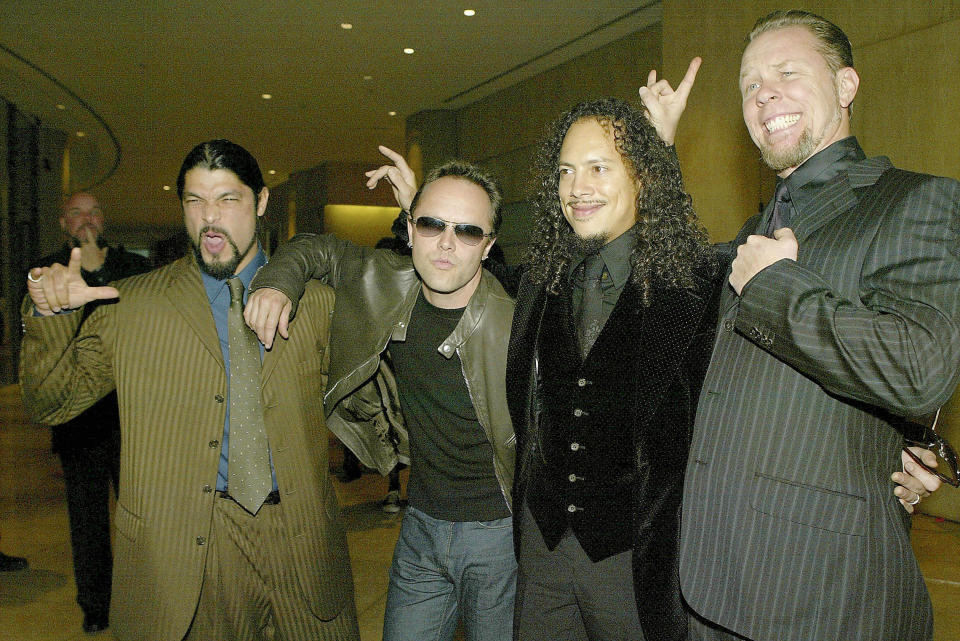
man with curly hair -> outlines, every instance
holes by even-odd
[[[584,101],[563,114],[554,124],[540,150],[529,266],[521,281],[508,354],[507,379],[508,402],[518,440],[515,497],[515,540],[519,566],[515,631],[521,641],[547,638],[685,640],[687,623],[676,572],[679,506],[694,412],[714,335],[720,274],[719,263],[683,189],[679,164],[672,145],[671,109],[681,110],[700,61],[696,59],[671,100],[652,76],[643,100],[649,114],[617,99]]]

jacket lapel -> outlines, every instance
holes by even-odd
[[[165,293],[171,305],[183,318],[188,326],[206,350],[224,367],[222,354],[213,317],[200,274],[192,254],[177,260],[175,275]]]
[[[859,203],[862,190],[875,184],[883,173],[892,166],[889,160],[883,156],[864,160],[856,164],[821,189],[812,205],[797,222],[794,231],[802,251],[803,241],[836,218],[852,211]]]
[[[708,301],[706,296],[679,289],[661,289],[653,295],[653,304],[648,308],[642,308],[639,289],[629,282],[587,359],[601,366],[609,359],[623,358],[625,344],[644,347],[631,355],[636,360],[634,369],[637,373],[637,393],[634,398],[644,399],[643,405],[636,408],[638,424],[645,424],[656,412],[665,393],[685,359],[686,352],[693,336],[699,329]]]

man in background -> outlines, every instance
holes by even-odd
[[[930,414],[946,401],[958,384],[960,349],[960,182],[895,169],[886,157],[867,158],[850,131],[850,109],[859,85],[848,38],[836,25],[806,11],[778,11],[757,21],[742,55],[740,85],[744,121],[765,162],[779,174],[776,194],[763,213],[748,220],[734,243],[738,248],[721,301],[717,339],[701,394],[684,488],[680,572],[684,597],[699,616],[693,623],[694,639],[776,641],[818,639],[922,641],[932,639],[932,606],[909,541],[909,520],[890,491],[890,471],[900,467],[904,437],[895,427],[899,418]],[[898,487],[897,496],[913,505],[922,494]]]
[[[83,612],[83,631],[91,633],[108,628],[112,569],[109,504],[111,483],[115,492],[118,485],[121,440],[116,393],[111,392],[77,417],[63,424],[52,427],[52,449],[60,458],[64,476],[77,600]],[[80,247],[81,276],[89,286],[100,286],[151,269],[147,259],[120,246],[107,244],[103,234],[105,222],[103,211],[94,195],[76,192],[65,200],[58,222],[66,241],[61,249],[34,262],[31,267],[69,263],[71,248]],[[91,303],[83,312],[88,315],[94,307]]]

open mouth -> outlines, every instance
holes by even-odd
[[[204,249],[209,253],[213,255],[219,254],[227,244],[226,236],[224,234],[217,232],[208,230],[201,234],[201,243]]]
[[[771,134],[788,128],[797,123],[800,119],[800,114],[789,114],[785,115],[780,115],[766,121],[763,124],[767,132]]]

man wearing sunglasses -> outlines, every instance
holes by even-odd
[[[504,641],[511,639],[516,572],[511,510],[515,441],[506,401],[504,377],[507,344],[514,304],[498,281],[482,268],[500,226],[500,192],[492,180],[473,165],[453,161],[434,170],[413,198],[406,224],[412,256],[357,246],[328,235],[298,235],[281,247],[253,281],[245,318],[269,349],[276,329],[283,337],[308,278],[318,278],[336,289],[327,392],[323,401],[329,427],[364,463],[386,474],[399,460],[410,463],[409,500],[390,572],[383,637],[386,641],[452,638],[460,618],[470,639]],[[405,164],[406,177],[393,183],[406,191],[413,179]],[[399,201],[411,200],[407,190]]]

